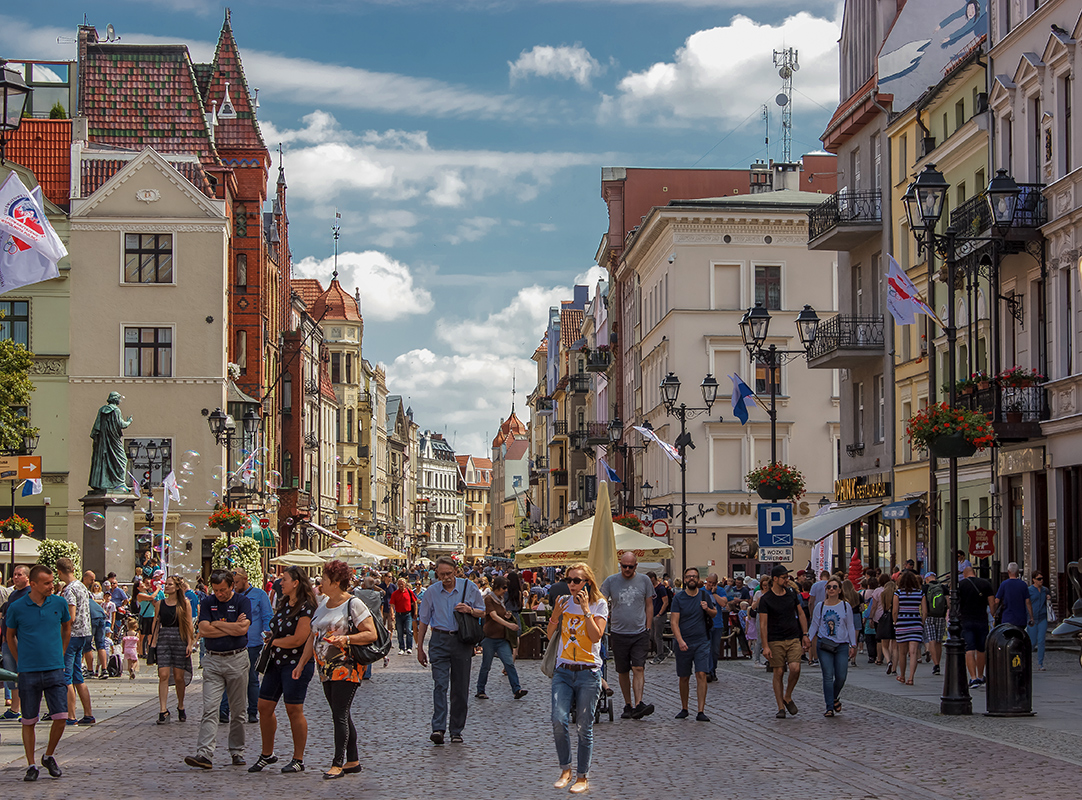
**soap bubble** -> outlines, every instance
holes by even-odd
[[[276,490],[282,486],[282,476],[280,472],[272,470],[267,474],[266,483],[267,487],[272,490]]]
[[[220,498],[217,492],[211,491],[205,502],[208,507],[213,507],[219,502]]]
[[[190,464],[193,468],[197,466],[201,463],[202,457],[198,451],[194,450],[187,450],[182,456],[182,463]]]
[[[125,502],[126,498],[118,496],[115,496],[111,498],[112,503],[117,504],[121,504]]]
[[[217,483],[221,482],[222,478],[226,471],[224,466],[220,465],[217,465],[211,468],[209,475],[211,481]]]
[[[197,531],[196,526],[188,521],[177,525],[177,531],[180,539],[186,541],[193,538]]]
[[[113,529],[119,532],[123,532],[131,522],[131,519],[125,515],[119,515],[114,518]]]
[[[102,514],[95,512],[89,512],[84,515],[84,523],[85,527],[95,530],[102,530],[105,526],[105,518]]]

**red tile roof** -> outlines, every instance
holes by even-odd
[[[561,312],[560,326],[561,330],[561,344],[565,349],[570,347],[582,337],[581,330],[583,320],[584,312],[578,309],[569,309],[563,308]]]
[[[517,439],[509,444],[506,453],[505,460],[510,461],[520,460],[526,456],[528,452],[530,444],[529,439]]]
[[[326,292],[321,294],[311,306],[311,314],[316,319],[362,321],[355,298],[343,290],[338,280],[334,278]]]
[[[8,160],[20,164],[33,172],[46,198],[58,206],[67,208],[70,201],[71,120],[24,119],[17,130],[7,138],[6,155]]]
[[[306,308],[310,311],[315,303],[323,293],[323,288],[319,281],[315,279],[294,278],[289,282],[292,289],[301,299],[305,304]]]
[[[492,446],[497,447],[501,445],[509,438],[516,438],[527,435],[527,426],[519,420],[512,409],[511,415],[501,423],[499,430],[493,441]]]
[[[337,403],[337,397],[334,391],[332,383],[329,374],[327,364],[323,363],[320,370],[320,387],[322,395],[333,402]]]
[[[209,133],[190,55],[185,45],[140,45],[87,43],[85,61],[80,65],[84,90],[81,106],[89,121],[89,138],[91,142],[138,150],[149,145],[161,153],[190,153],[198,155],[206,163],[215,163],[217,158]]]
[[[256,120],[252,102],[231,27],[230,19],[227,13],[220,35],[208,78],[203,65],[196,65],[195,73],[199,79],[206,113],[211,111],[215,103],[221,108],[228,82],[229,97],[237,115],[236,119],[220,119],[215,132],[215,141],[219,150],[253,148],[267,151]]]
[[[80,173],[81,197],[87,197],[98,189],[107,181],[127,164],[130,159],[82,159],[80,166]],[[170,162],[172,166],[194,185],[208,195],[212,194],[207,176],[201,164],[188,161],[186,162]]]

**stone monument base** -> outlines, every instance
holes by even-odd
[[[138,498],[132,493],[91,494],[81,498],[84,513],[82,566],[84,570],[92,570],[100,581],[110,572],[116,572],[120,584],[127,584],[134,574],[137,557],[135,543],[135,519],[136,515],[135,504]],[[99,529],[87,524],[86,516],[93,513],[100,514],[104,519],[104,525]]]

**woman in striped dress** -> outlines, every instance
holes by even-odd
[[[896,647],[895,656],[899,662],[897,680],[908,685],[913,685],[920,645],[923,639],[923,622],[927,612],[926,604],[918,575],[911,570],[903,570],[898,579],[898,590],[894,593],[892,614],[894,622]],[[908,679],[906,679],[907,660],[909,667]]]

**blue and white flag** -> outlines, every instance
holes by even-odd
[[[734,416],[740,420],[742,425],[746,424],[749,418],[748,404],[755,405],[755,396],[753,390],[737,375],[734,372],[730,377],[733,387],[731,399],[731,403]]]
[[[33,478],[35,479],[27,479],[24,483],[21,495],[23,497],[34,495],[41,494],[43,490],[41,479]]]
[[[615,482],[619,483],[621,482],[615,470],[610,467],[604,459],[600,459],[600,463],[604,470],[608,480],[611,482]]]
[[[58,277],[57,264],[68,252],[45,215],[40,186],[29,192],[19,179],[17,173],[11,172],[0,188],[0,294],[22,287]]]

